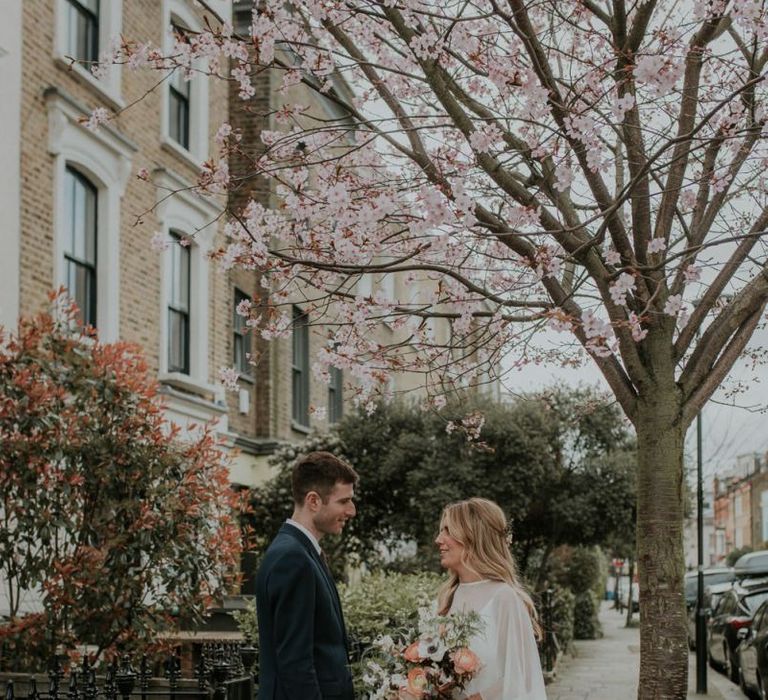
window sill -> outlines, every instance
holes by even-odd
[[[254,376],[246,373],[242,373],[238,371],[238,380],[246,383],[252,385],[256,385],[256,380]]]
[[[74,77],[77,81],[91,89],[100,98],[104,101],[109,108],[116,112],[120,111],[126,107],[126,104],[118,91],[103,81],[98,80],[87,70],[77,63],[71,63],[62,56],[55,56],[55,63],[57,67]]]
[[[311,433],[311,427],[309,426],[303,425],[299,423],[292,419],[291,424],[292,430],[306,435]]]
[[[221,388],[209,384],[198,380],[188,375],[178,372],[166,372],[159,375],[158,379],[161,383],[191,394],[213,401],[218,404],[223,401],[223,393]]]
[[[182,160],[187,165],[195,169],[198,172],[204,159],[197,159],[192,152],[182,146],[166,135],[161,136],[161,149],[172,154]]]

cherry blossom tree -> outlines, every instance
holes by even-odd
[[[317,375],[326,377],[330,366],[345,369],[364,403],[386,387],[391,372],[421,372],[433,407],[441,408],[444,396],[535,359],[579,364],[586,357],[596,364],[636,431],[638,448],[638,540],[642,617],[639,698],[685,698],[687,659],[682,587],[683,441],[688,424],[726,377],[760,323],[768,296],[764,233],[768,221],[765,80],[768,18],[760,0],[477,0],[434,2],[423,0],[262,0],[255,4],[249,30],[238,36],[230,25],[200,34],[179,34],[170,56],[125,40],[112,59],[167,70],[194,71],[193,59],[206,59],[210,75],[230,79],[246,104],[255,93],[254,76],[272,70],[277,91],[261,144],[247,144],[229,124],[218,131],[219,156],[204,165],[198,187],[213,193],[248,186],[253,178],[269,178],[281,205],[269,210],[256,200],[229,212],[228,241],[218,254],[223,268],[238,266],[262,271],[263,295],[240,309],[254,331],[269,339],[291,333],[290,301],[302,298],[312,320],[332,336],[314,363]],[[396,292],[360,292],[369,277],[397,277]],[[477,434],[483,419],[472,416],[450,427]],[[390,325],[392,343],[376,340],[383,320]],[[249,167],[230,171],[233,153]],[[548,331],[560,333],[561,342],[547,346]]]

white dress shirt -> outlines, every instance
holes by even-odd
[[[321,555],[321,548],[317,539],[309,530],[299,523],[291,518],[286,519],[286,523],[296,528],[308,537],[310,541],[319,555]]]

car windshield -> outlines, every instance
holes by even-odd
[[[709,573],[710,574],[705,573],[704,578],[705,586],[728,582],[733,580],[735,575],[730,571],[723,571],[725,572]]]
[[[734,580],[734,575],[731,570],[716,572],[704,573],[704,585],[705,589],[710,586],[728,582]],[[687,601],[695,601],[697,597],[698,587],[698,578],[696,574],[686,576],[685,583],[685,596]]]
[[[768,590],[763,591],[745,596],[742,601],[749,611],[752,616],[763,601],[768,600]]]

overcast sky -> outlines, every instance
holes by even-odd
[[[732,467],[738,455],[768,451],[768,414],[765,410],[768,405],[768,367],[762,365],[751,370],[751,364],[742,360],[734,370],[729,380],[706,406],[702,416],[703,424],[703,449],[705,477],[726,472]],[[560,381],[569,384],[579,384],[598,385],[607,390],[607,385],[592,362],[579,369],[526,365],[523,369],[509,373],[504,382],[507,390],[514,394],[539,390]],[[690,466],[696,466],[696,436],[694,423],[689,430],[686,445],[686,455]],[[765,328],[756,334],[749,348],[768,346],[768,332]],[[739,380],[748,390],[728,399],[725,391]],[[549,342],[553,345],[566,339],[566,334],[557,334]]]

